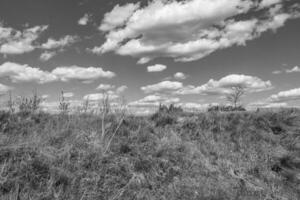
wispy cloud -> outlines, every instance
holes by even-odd
[[[67,35],[57,40],[52,38],[50,38],[46,41],[48,42],[43,43],[40,48],[49,50],[51,49],[55,49],[62,48],[68,46],[69,46],[79,40],[78,36],[75,36]]]
[[[278,74],[287,73],[288,74],[293,73],[300,72],[300,68],[297,66],[294,67],[290,69],[278,70],[273,71],[272,73],[274,74]]]
[[[53,57],[57,54],[55,51],[47,51],[43,52],[40,56],[40,60],[43,61],[47,61]]]

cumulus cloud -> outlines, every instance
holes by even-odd
[[[95,89],[99,90],[103,90],[104,91],[113,89],[116,87],[114,85],[106,84],[101,84]]]
[[[141,88],[145,93],[149,93],[165,91],[176,90],[180,89],[184,86],[183,85],[181,82],[173,81],[162,81],[162,82],[155,84],[142,87]]]
[[[270,102],[285,102],[289,101],[300,100],[300,88],[296,88],[294,89],[289,90],[285,91],[282,91],[277,94],[275,94],[270,96],[267,101]]]
[[[187,78],[187,74],[186,76],[185,74],[181,72],[178,72],[174,74],[174,78],[179,79],[181,79],[182,80]]]
[[[194,86],[192,85],[186,86],[175,92],[177,94],[185,95],[188,94],[225,94],[231,92],[231,88],[234,87],[240,87],[244,88],[247,92],[258,92],[271,89],[272,85],[270,81],[264,81],[257,77],[239,74],[232,74],[222,78],[219,80],[210,79],[207,83],[199,86]]]
[[[129,105],[131,106],[142,107],[155,106],[159,106],[161,104],[168,104],[177,103],[181,100],[179,98],[175,97],[161,96],[163,95],[154,94],[156,95],[149,95],[139,100],[131,102]]]
[[[110,71],[104,71],[102,68],[98,67],[99,68],[94,67],[90,67],[84,68],[86,67],[72,66],[68,66],[64,67],[58,67],[54,69],[51,73],[52,74],[62,81],[66,81],[64,82],[74,79],[83,81],[90,80],[95,80],[101,78],[111,78],[115,76],[115,73]]]
[[[147,69],[148,72],[158,72],[163,71],[168,68],[167,67],[167,66],[160,64],[155,64],[157,65],[148,66]]]
[[[196,0],[174,1],[154,0],[142,7],[138,4],[128,4],[121,6],[117,5],[111,12],[106,13],[99,29],[105,33],[106,41],[101,46],[97,46],[92,49],[92,52],[100,54],[112,51],[120,55],[129,55],[140,59],[137,63],[146,63],[155,58],[160,57],[168,57],[173,58],[177,61],[187,62],[200,59],[208,55],[217,50],[227,48],[236,45],[245,45],[247,41],[260,37],[261,34],[269,30],[275,30],[283,26],[288,19],[296,18],[300,16],[296,7],[286,8],[281,1],[271,0],[258,1],[246,0]],[[251,14],[252,11],[263,8],[260,13]],[[238,17],[242,14],[248,14],[242,19]]]
[[[51,51],[47,51],[43,52],[40,56],[40,60],[45,62],[46,61],[47,61],[53,57],[57,54],[55,51],[49,52]]]
[[[21,54],[33,51],[37,47],[34,43],[39,37],[48,27],[49,26],[37,26],[30,28],[25,29],[22,31],[16,30],[10,27],[4,27],[0,25],[0,53],[3,54]]]
[[[5,85],[0,83],[0,95],[5,93],[12,89],[11,87]]]
[[[88,81],[86,80],[92,81],[101,78],[112,78],[116,74],[110,71],[105,71],[101,68],[91,67],[86,68],[77,66],[63,67],[58,67],[54,69],[50,72],[41,70],[42,69],[37,68],[24,64],[24,65],[16,63],[11,62],[7,62],[0,65],[0,77],[9,77],[12,82],[31,82],[33,81],[41,84],[50,82],[59,81],[64,81],[64,82],[75,79],[75,80]]]
[[[83,26],[88,24],[90,17],[90,15],[89,14],[85,14],[83,17],[78,20],[78,24]]]
[[[48,42],[43,43],[41,46],[42,49],[56,49],[65,47],[70,45],[74,43],[78,40],[78,37],[76,36],[67,35],[57,40],[53,39],[54,38],[50,38],[46,41]]]
[[[42,69],[31,67],[25,64],[25,65],[18,64],[18,63],[7,62],[1,65],[0,66],[0,77],[9,77],[12,81],[13,82],[29,82],[33,81],[37,82],[41,84],[54,81],[57,80],[57,77],[49,72],[45,71],[40,70]]]

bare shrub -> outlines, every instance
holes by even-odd
[[[235,110],[236,107],[237,109],[237,107],[240,103],[241,102],[241,98],[244,96],[245,92],[245,88],[244,88],[240,86],[234,86],[236,87],[232,87],[231,90],[232,90],[231,93],[227,94],[226,96],[226,100],[230,103],[231,103]]]

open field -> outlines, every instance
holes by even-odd
[[[13,199],[50,200],[54,199],[95,200],[137,199],[142,200],[182,200],[261,199],[296,200],[300,198],[300,191],[299,187],[300,179],[300,111],[291,108],[275,111],[243,112],[211,112],[195,114],[164,112],[159,112],[149,117],[126,116],[122,121],[116,115],[108,115],[103,122],[100,116],[86,114],[76,115],[36,113],[37,114],[21,113],[10,114],[6,112],[0,112],[0,200]]]

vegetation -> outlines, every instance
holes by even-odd
[[[24,100],[20,105],[25,108],[26,114],[20,109],[16,112],[4,111],[0,112],[0,199],[61,200],[72,199],[77,200],[127,200],[131,199],[146,200],[212,200],[261,199],[296,200],[300,198],[299,184],[300,180],[300,143],[299,139],[300,129],[300,111],[295,109],[288,109],[276,111],[242,112],[210,112],[194,114],[185,113],[180,107],[172,106],[160,106],[158,112],[148,117],[128,116],[122,107],[113,112],[106,98],[100,104],[101,112],[96,115],[88,112],[71,114],[62,105],[61,114],[49,114],[41,112],[31,104],[36,101]],[[83,110],[87,110],[89,102],[85,102]]]

